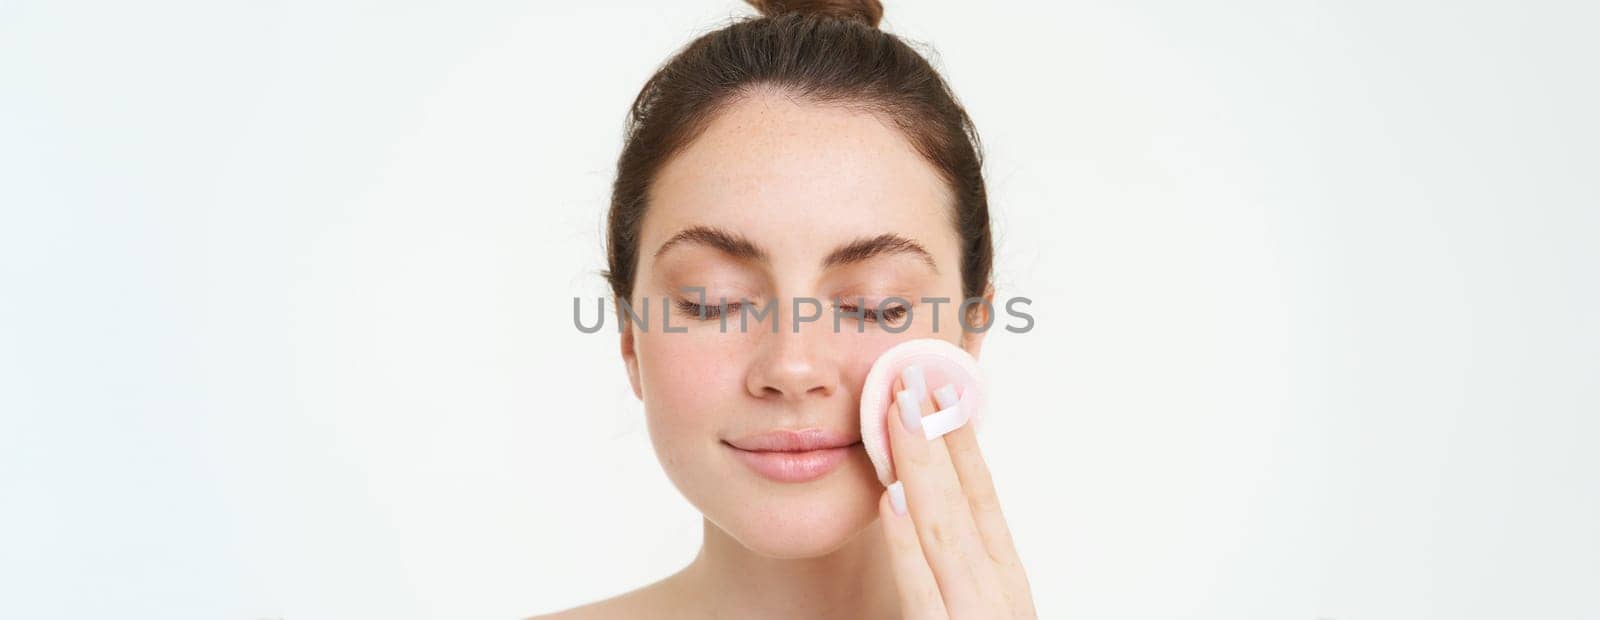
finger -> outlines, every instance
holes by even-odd
[[[932,570],[925,557],[914,526],[909,514],[903,514],[895,509],[895,497],[899,496],[900,510],[904,509],[903,487],[897,480],[880,497],[879,510],[892,568],[895,578],[903,618],[916,619],[944,619],[949,617]]]
[[[994,484],[976,436],[975,425],[967,423],[943,435],[953,465],[964,492],[981,540],[993,565],[997,567],[1007,608],[1020,617],[1032,616],[1032,595],[1030,586],[1002,511]],[[960,395],[955,385],[946,385],[934,391],[934,400],[944,411],[960,404]]]
[[[966,495],[978,531],[990,558],[1008,572],[1022,573],[1020,562],[1008,525],[1004,517],[990,472],[982,455],[973,425],[969,423],[944,436],[956,474]],[[934,396],[941,406],[948,407],[954,404],[954,394],[947,391]]]
[[[947,608],[958,615],[963,610],[983,609],[982,599],[998,584],[989,583],[995,571],[981,540],[943,438],[928,439],[920,433],[908,429],[908,425],[920,425],[920,416],[934,411],[933,402],[926,393],[914,398],[908,390],[896,389],[897,399],[891,407],[889,419],[891,455],[897,475],[904,488],[909,512]],[[902,379],[897,386],[915,382]]]

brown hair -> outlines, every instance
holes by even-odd
[[[968,115],[940,75],[924,57],[899,38],[876,28],[884,10],[877,0],[746,0],[762,12],[698,37],[667,60],[643,86],[630,108],[610,206],[607,252],[609,268],[603,272],[618,300],[631,302],[641,226],[646,211],[649,186],[666,162],[701,134],[722,109],[756,91],[771,88],[808,102],[846,106],[877,114],[893,122],[950,187],[955,200],[950,219],[961,240],[961,272],[964,298],[981,297],[990,282],[993,252],[979,138]]]

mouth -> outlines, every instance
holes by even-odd
[[[819,479],[836,469],[861,443],[859,438],[822,429],[808,429],[801,431],[777,430],[724,441],[724,445],[731,449],[737,458],[759,475],[773,481],[787,483],[800,483]]]

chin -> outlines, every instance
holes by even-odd
[[[814,484],[773,486],[759,482],[728,486],[740,492],[720,498],[721,514],[706,514],[715,524],[752,551],[765,556],[783,559],[809,558],[828,554],[845,545],[864,529],[875,524],[878,514],[878,499],[882,489],[869,465],[851,463]]]

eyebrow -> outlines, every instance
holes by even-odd
[[[936,275],[940,272],[933,256],[922,245],[911,239],[892,233],[884,233],[876,236],[860,238],[840,245],[823,258],[820,265],[823,270],[862,262],[881,255],[909,255],[922,260]],[[689,244],[703,245],[714,248],[732,257],[762,263],[770,263],[770,256],[765,250],[742,235],[712,226],[698,225],[681,230],[660,246],[654,255],[658,260],[668,249],[678,245]]]

